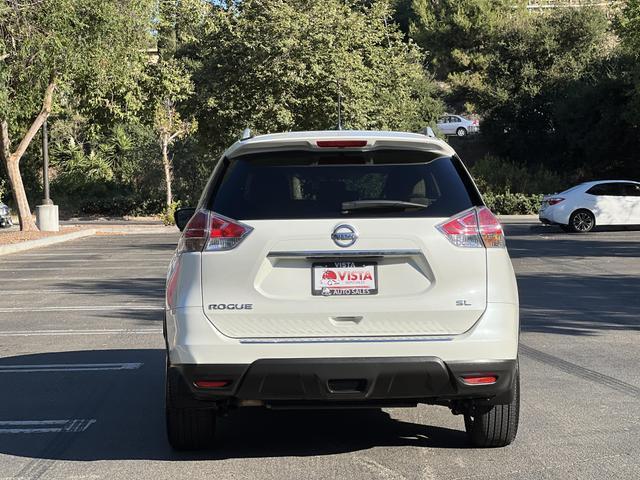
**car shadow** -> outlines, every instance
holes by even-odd
[[[397,420],[384,410],[337,410],[273,411],[261,408],[248,408],[235,411],[220,419],[216,447],[212,450],[196,453],[177,453],[167,445],[164,422],[164,351],[156,349],[132,349],[128,350],[94,350],[12,356],[0,359],[0,380],[3,384],[0,405],[0,454],[32,458],[32,463],[42,459],[85,461],[138,459],[171,460],[217,459],[328,455],[363,450],[378,446],[397,447],[465,448],[469,446],[464,431]],[[34,423],[52,421],[69,421],[60,428],[73,431],[34,432]],[[9,434],[6,429],[25,429]]]

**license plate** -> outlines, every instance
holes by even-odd
[[[313,263],[312,268],[312,294],[318,296],[342,296],[365,295],[374,295],[378,293],[377,264],[373,262],[336,261],[334,262]]]

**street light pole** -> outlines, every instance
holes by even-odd
[[[45,118],[42,128],[43,171],[43,182],[44,198],[41,205],[36,206],[36,224],[41,231],[60,231],[58,206],[53,204],[50,198],[49,177],[48,126]]]
[[[49,165],[48,142],[48,126],[46,118],[42,127],[42,139],[43,161],[43,175],[44,197],[42,204],[45,205],[52,205],[53,203],[50,198],[49,177]]]

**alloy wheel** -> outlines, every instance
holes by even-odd
[[[593,219],[591,215],[585,212],[580,212],[575,214],[573,220],[573,225],[576,231],[585,232],[589,231],[594,227],[593,222],[594,223]]]

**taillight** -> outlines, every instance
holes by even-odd
[[[475,248],[483,246],[479,234],[477,217],[475,208],[473,208],[453,217],[437,227],[448,239],[454,245],[460,247],[470,247]]]
[[[452,244],[459,247],[470,248],[501,248],[505,246],[504,234],[500,223],[493,213],[486,207],[474,207],[455,216],[443,223],[437,226],[438,230],[443,233]]]
[[[252,228],[248,226],[223,216],[206,210],[199,210],[194,215],[186,226],[178,245],[178,253],[186,252],[205,251],[219,251],[230,250],[234,248],[251,232]]]
[[[486,248],[505,248],[505,239],[503,229],[497,217],[486,207],[480,207],[477,211],[480,235]]]
[[[550,205],[555,205],[565,200],[564,199],[564,198],[557,197],[555,198],[551,198],[546,200],[549,206]]]
[[[252,227],[240,223],[218,214],[211,213],[210,227],[209,232],[210,238],[205,250],[221,251],[233,249],[252,231]]]
[[[194,214],[185,227],[178,245],[178,253],[187,252],[202,251],[207,241],[208,237],[209,213],[208,211],[200,210]]]

